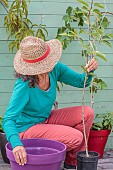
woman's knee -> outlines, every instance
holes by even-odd
[[[77,145],[78,147],[82,144],[83,140],[83,133],[79,131],[79,133],[77,135]]]
[[[68,138],[68,142],[66,142],[67,144],[67,150],[76,149],[77,148],[82,144],[83,140],[83,133],[77,130],[75,134],[71,134],[73,135],[69,137],[71,138]]]

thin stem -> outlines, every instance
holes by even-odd
[[[0,1],[0,2],[4,8],[7,13],[9,12],[3,3]]]
[[[94,54],[92,56],[91,54],[91,58],[93,58],[95,54],[95,51],[93,46],[90,40],[91,38],[91,11],[93,6],[94,0],[92,0],[89,12],[88,17],[89,24],[88,27],[88,32],[89,36],[88,37],[89,45],[92,47],[93,51]],[[91,106],[93,109],[93,99],[92,86],[92,82],[90,86],[91,88],[91,95],[90,93],[91,99]],[[87,145],[87,141],[86,139],[86,143]]]
[[[86,135],[86,130],[84,116],[84,104],[85,90],[86,84],[87,76],[85,76],[84,85],[83,91],[82,94],[82,121],[83,125],[84,137],[85,143],[86,149],[85,147],[86,151],[86,157],[89,157],[88,151],[88,147]]]
[[[113,15],[113,13],[109,12],[101,12],[101,14],[108,14]]]
[[[84,49],[82,45],[82,50],[84,59],[86,64],[88,63],[88,58],[84,53]]]
[[[84,59],[87,65],[88,61],[88,57],[85,56],[84,51],[84,47],[83,47],[79,37],[77,35],[77,39],[78,41],[82,47],[83,55],[84,55]]]
[[[103,17],[102,22],[101,20],[100,26],[101,28],[101,25],[105,16],[106,16],[107,10],[106,0],[104,0],[105,10],[106,11],[102,14],[104,14]]]
[[[43,24],[43,20],[45,16],[46,15],[41,15],[41,26]]]
[[[91,4],[88,15],[88,22],[89,20],[88,29],[88,39],[90,42],[91,36],[91,12],[93,5],[94,0],[92,0]],[[89,45],[90,45],[90,44],[89,43]]]
[[[94,81],[91,82],[90,91],[91,103],[91,108],[93,108],[94,104],[94,97],[92,88],[93,82]]]

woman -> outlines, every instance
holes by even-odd
[[[24,147],[20,139],[29,138],[45,138],[59,141],[64,143],[67,147],[67,152],[65,161],[64,165],[64,169],[76,169],[76,152],[78,151],[85,150],[85,146],[83,137],[82,116],[81,106],[64,108],[62,109],[52,110],[52,107],[56,98],[56,89],[57,81],[59,81],[78,88],[83,88],[84,82],[85,73],[81,74],[74,71],[65,65],[59,62],[62,52],[62,47],[61,43],[57,40],[51,40],[46,42],[36,37],[28,36],[20,43],[20,47],[14,59],[14,68],[16,72],[16,76],[17,78],[11,98],[3,120],[3,127],[6,134],[8,140],[11,144],[13,148],[13,153],[17,163],[20,165],[26,164],[27,160],[27,155]],[[94,116],[93,110],[89,107],[85,105],[85,121],[87,137],[88,138],[90,128],[92,124]],[[87,72],[97,69],[98,65],[97,61],[95,59],[91,59],[87,65]],[[88,75],[86,86],[90,84],[92,77],[91,75]]]

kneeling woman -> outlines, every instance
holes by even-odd
[[[80,106],[70,107],[54,110],[52,108],[56,98],[56,91],[57,81],[62,82],[75,87],[79,88],[83,88],[84,83],[85,73],[81,74],[74,71],[64,64],[59,62],[62,52],[62,46],[59,41],[54,39],[47,42],[45,42],[41,39],[31,36],[27,36],[29,37],[24,38],[20,44],[19,50],[16,55],[14,59],[14,68],[16,72],[16,76],[17,78],[11,98],[3,120],[3,124],[2,124],[8,140],[11,144],[13,148],[13,153],[16,160],[19,165],[24,165],[27,161],[27,156],[26,151],[20,139],[29,138],[43,138],[55,140],[64,143],[67,147],[67,152],[65,161],[64,165],[64,169],[76,169],[76,152],[79,151],[85,150],[85,146],[83,137],[82,116],[82,107]],[[93,110],[89,106],[85,106],[85,122],[87,137],[88,139],[90,128],[92,124],[94,116]],[[98,65],[97,61],[95,59],[91,59],[87,65],[87,73],[97,69]],[[86,86],[89,86],[92,78],[92,76],[88,74],[87,79]]]

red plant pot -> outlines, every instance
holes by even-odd
[[[106,145],[106,143],[108,139],[108,137],[111,131],[109,130],[98,130],[100,131],[96,130],[90,130],[89,138],[88,143],[88,150],[90,151],[94,151],[99,153],[100,154],[99,158],[102,158],[103,157],[104,149]]]

